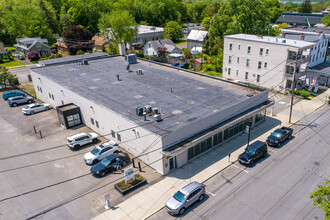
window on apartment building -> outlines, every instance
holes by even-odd
[[[52,93],[52,98],[54,101],[54,95]]]
[[[229,45],[229,50],[232,50],[232,44]]]
[[[257,82],[260,82],[260,75],[258,73],[257,78]]]
[[[40,89],[41,94],[43,92],[41,87],[39,87]]]
[[[50,92],[49,94],[49,98],[52,98]]]
[[[250,60],[248,59],[246,59],[246,66],[249,67]]]
[[[249,45],[248,48],[247,52],[249,55],[251,51],[251,47]]]
[[[94,124],[94,120],[95,119],[91,118],[91,124],[95,125]]]
[[[228,68],[228,75],[232,74],[231,73],[231,68]]]
[[[117,137],[118,141],[122,142],[121,141],[121,135],[117,133]]]
[[[40,91],[39,86],[37,86],[37,90]]]
[[[247,81],[248,77],[248,72],[246,72],[245,74],[245,78]]]
[[[262,62],[260,60],[258,63],[258,69],[261,69],[262,65]]]
[[[115,137],[115,131],[111,130],[111,134],[114,139]]]
[[[264,68],[267,68],[267,62],[264,63]]]
[[[229,56],[229,61],[227,62],[231,63],[232,59],[232,56]]]
[[[263,55],[263,48],[260,48],[260,53],[258,54]]]
[[[99,128],[99,123],[96,119],[95,121],[96,127]]]
[[[270,54],[269,53],[269,49],[266,49],[266,55]]]
[[[241,45],[238,45],[238,50],[240,50]]]
[[[62,99],[61,101],[62,105],[64,105],[64,101]]]
[[[236,70],[236,76],[238,76],[238,70]]]
[[[239,63],[239,57],[237,57],[237,63]]]

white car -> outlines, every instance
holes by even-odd
[[[95,147],[92,151],[85,154],[84,157],[85,163],[91,165],[95,164],[102,160],[104,158],[114,153],[118,153],[120,150],[120,148],[116,142],[112,141],[108,141]]]
[[[50,104],[46,103],[41,104],[35,103],[36,104],[31,104],[23,108],[22,107],[22,112],[25,114],[34,114],[38,112],[49,110],[51,108]]]
[[[81,146],[91,143],[96,143],[98,140],[98,135],[95,133],[91,133],[87,134],[83,132],[74,135],[67,138],[67,144],[70,149],[72,149],[77,150],[81,148]]]

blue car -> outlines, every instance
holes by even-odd
[[[5,101],[6,100],[9,98],[19,96],[24,96],[26,95],[22,92],[12,91],[7,91],[9,92],[4,92],[2,97]]]
[[[189,69],[190,64],[188,63],[181,63],[179,66],[180,68]]]
[[[179,67],[180,63],[172,63],[171,65],[175,67]]]

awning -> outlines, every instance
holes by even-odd
[[[177,53],[172,53],[167,56],[178,58],[179,57],[183,57],[183,54]]]

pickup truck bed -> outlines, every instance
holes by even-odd
[[[277,129],[272,133],[271,134],[267,139],[267,144],[271,146],[275,146],[279,147],[283,142],[291,137],[293,133],[293,129],[288,127],[287,127],[284,126],[279,129]]]

